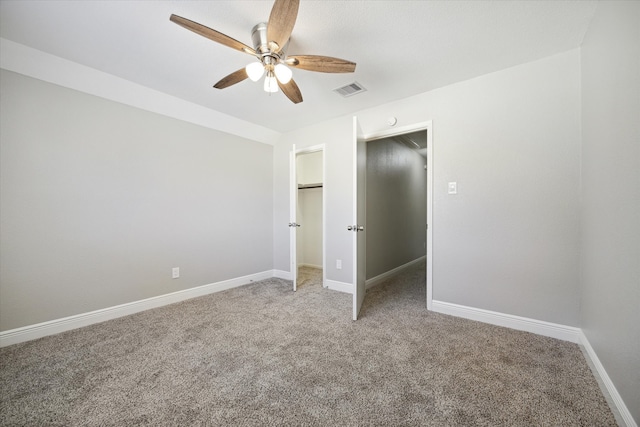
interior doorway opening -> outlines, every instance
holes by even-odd
[[[424,261],[426,257],[427,167],[427,130],[376,139],[367,141],[366,206],[367,237],[366,244],[366,284],[367,288],[378,284],[408,267]]]
[[[295,159],[292,168],[292,223],[296,225],[291,228],[292,232],[291,243],[294,290],[301,286],[311,286],[319,284],[326,288],[325,261],[325,225],[324,150],[322,146],[318,146],[295,151],[294,147]]]
[[[381,267],[379,271],[374,272],[370,267],[377,264],[372,258],[376,255],[365,255],[367,259],[366,277],[368,282],[366,287],[370,287],[415,265],[423,259],[426,279],[426,305],[428,310],[432,309],[433,289],[433,134],[432,121],[420,123],[365,136],[368,146],[371,142],[386,138],[393,140],[397,149],[403,145],[409,148],[423,158],[415,164],[423,166],[414,168],[415,172],[421,171],[422,179],[426,179],[423,190],[427,197],[417,197],[417,213],[414,217],[420,218],[417,223],[415,218],[408,222],[416,224],[424,220],[422,226],[413,226],[408,228],[410,233],[414,233],[417,238],[412,244],[415,251],[403,254],[404,258],[398,257],[389,265]],[[367,232],[366,238],[369,242],[367,246],[367,251],[371,250],[370,246],[374,245],[376,221],[372,219],[369,210],[379,209],[387,211],[387,216],[396,216],[395,220],[387,221],[385,226],[387,234],[391,232],[392,239],[397,240],[402,246],[402,239],[392,234],[399,223],[406,220],[397,218],[397,213],[403,209],[391,203],[383,203],[377,207],[372,207],[371,203],[367,203]],[[388,155],[382,156],[389,162],[386,166],[390,175],[399,171],[398,156]],[[395,192],[408,192],[406,183],[396,188]],[[363,179],[364,187],[373,187],[372,183],[368,182],[372,176],[368,176]],[[354,320],[356,319],[360,304],[356,304],[354,296]],[[354,261],[359,263],[359,259],[365,251],[358,251]],[[416,242],[422,242],[423,250],[416,249]],[[371,197],[371,192],[376,188],[368,188],[367,197]],[[353,188],[357,188],[361,185],[357,181]],[[424,252],[424,258],[415,255]],[[367,166],[367,173],[372,174],[371,170]],[[426,221],[422,218],[426,210]],[[358,294],[365,291],[357,289]]]

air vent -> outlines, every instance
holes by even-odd
[[[350,84],[333,90],[344,97],[348,97],[366,91],[366,89],[360,84],[356,82],[354,82]]]

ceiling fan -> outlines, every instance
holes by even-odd
[[[300,90],[292,77],[291,67],[303,70],[330,73],[349,73],[355,71],[356,63],[349,61],[332,57],[313,55],[287,55],[287,49],[292,31],[298,14],[299,0],[275,0],[267,23],[258,23],[252,30],[253,48],[213,29],[174,14],[170,16],[171,21],[195,33],[232,48],[256,57],[259,62],[255,61],[223,78],[213,86],[219,90],[231,86],[248,78],[253,81],[259,81],[265,73],[264,88],[266,92],[278,92],[278,86],[293,103],[300,103],[303,99]]]

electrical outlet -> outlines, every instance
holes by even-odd
[[[179,267],[176,267],[172,268],[172,278],[175,279],[179,278],[180,276],[180,274]]]
[[[342,270],[342,260],[336,260],[336,269],[340,270],[341,268]]]

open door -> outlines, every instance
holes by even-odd
[[[354,204],[353,211],[353,225],[347,228],[353,232],[353,281],[354,285],[353,302],[353,320],[357,320],[361,308],[365,297],[365,276],[366,272],[365,257],[366,240],[365,229],[365,212],[366,202],[365,197],[366,193],[365,189],[366,181],[366,142],[361,128],[356,117],[354,117],[353,129],[353,162],[354,160],[353,171]]]
[[[290,269],[292,275],[293,287],[293,291],[297,290],[298,265],[297,260],[297,228],[300,226],[297,223],[298,190],[298,188],[296,165],[296,148],[294,143],[290,155],[290,220],[289,224],[290,232],[290,260],[291,264]]]

